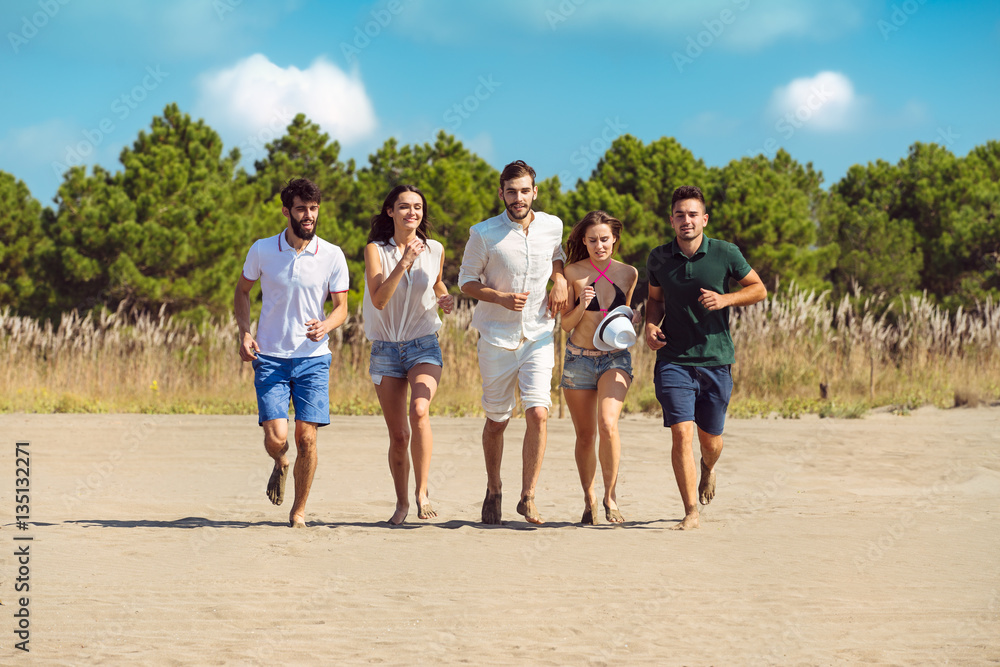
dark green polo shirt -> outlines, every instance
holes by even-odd
[[[729,329],[729,307],[710,312],[699,304],[700,289],[704,288],[722,294],[729,292],[728,286],[731,279],[739,281],[748,275],[751,268],[736,245],[704,236],[702,244],[692,257],[685,256],[675,241],[652,250],[647,261],[649,284],[663,289],[665,315],[661,327],[666,337],[666,345],[657,352],[657,359],[688,366],[720,366],[734,363],[734,348]]]

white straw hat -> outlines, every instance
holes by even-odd
[[[593,343],[596,349],[604,351],[623,350],[635,344],[637,339],[632,323],[633,311],[629,306],[625,305],[616,308],[608,313],[606,317],[602,319],[595,332]]]

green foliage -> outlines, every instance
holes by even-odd
[[[71,167],[65,174],[53,209],[42,209],[23,183],[0,171],[0,305],[20,314],[52,318],[71,310],[119,309],[174,314],[195,323],[232,312],[232,292],[247,250],[254,240],[279,233],[286,225],[277,195],[289,178],[306,177],[318,183],[325,195],[317,233],[344,249],[351,275],[350,307],[356,307],[363,289],[363,250],[372,217],[393,185],[416,184],[426,195],[433,236],[445,245],[445,281],[454,289],[469,227],[502,211],[497,170],[442,130],[432,143],[403,145],[390,138],[360,166],[340,160],[340,144],[300,113],[270,145],[251,174],[237,167],[239,151],[224,153],[220,136],[201,120],[195,121],[171,103],[120,157],[121,172]],[[882,161],[854,167],[826,193],[821,190],[822,175],[780,149],[771,160],[764,156],[735,160],[720,168],[709,168],[674,138],[666,137],[647,143],[625,134],[614,141],[590,175],[565,193],[557,176],[540,182],[536,208],[562,217],[566,232],[590,210],[604,209],[625,223],[619,258],[641,270],[651,249],[674,238],[669,223],[671,193],[679,185],[696,184],[705,191],[710,217],[707,234],[736,243],[766,283],[793,282],[807,289],[831,289],[836,299],[858,288],[893,299],[924,290],[953,311],[1000,298],[1000,142],[990,141],[960,158],[936,144],[915,143],[896,165]]]
[[[44,308],[49,292],[44,284],[45,264],[39,260],[51,252],[51,240],[40,232],[42,224],[42,206],[33,198],[24,182],[7,173],[0,171],[0,309],[7,307],[20,314],[28,314]]]
[[[696,160],[691,152],[673,138],[665,137],[644,146],[641,141],[630,135],[623,135],[615,140],[598,164],[590,180],[620,194],[629,195],[644,208],[662,221],[668,221],[670,216],[672,191],[682,185],[699,185],[704,191],[709,189],[709,173],[702,160]]]
[[[234,278],[240,269],[247,240],[248,218],[244,211],[233,206],[234,199],[239,200],[239,183],[234,183],[234,164],[240,159],[237,150],[223,158],[221,137],[201,121],[194,122],[174,104],[153,120],[150,132],[142,131],[131,149],[123,149],[120,160],[125,170],[113,175],[96,166],[91,177],[80,167],[69,169],[57,196],[58,208],[49,221],[49,231],[55,243],[57,306],[62,310],[92,308],[101,304],[115,309],[120,303],[143,313],[165,307],[168,313],[208,312],[219,315],[230,309]]]
[[[823,289],[827,287],[820,278],[833,267],[838,253],[836,246],[828,245],[817,248],[816,208],[823,195],[820,189],[821,176],[813,170],[811,164],[801,167],[785,150],[779,150],[772,162],[762,155],[731,162],[718,173],[713,190],[706,191],[710,216],[706,234],[735,243],[763,280],[773,286],[779,278],[796,283],[807,289]]]
[[[1000,221],[1000,142],[991,141],[974,149],[964,158],[957,158],[940,145],[916,143],[895,167],[883,161],[852,167],[844,178],[831,189],[821,217],[821,238],[840,247],[840,262],[828,275],[839,293],[845,293],[855,281],[868,290],[883,290],[893,296],[911,290],[925,290],[953,309],[960,307],[970,308],[988,298],[1000,299]]]

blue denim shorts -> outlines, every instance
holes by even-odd
[[[382,377],[407,378],[410,370],[416,365],[425,363],[439,366],[443,366],[443,358],[436,334],[433,334],[402,342],[372,341],[369,371],[374,385],[380,385]]]
[[[330,423],[329,400],[329,371],[332,358],[330,354],[313,357],[287,358],[269,357],[258,354],[252,364],[255,374],[254,381],[257,397],[260,424],[275,419],[288,419],[290,398],[295,411],[295,420],[323,426]]]
[[[662,407],[664,427],[668,427],[681,422],[694,421],[699,428],[712,435],[719,435],[723,433],[727,410],[733,387],[730,365],[705,367],[695,366],[686,366],[658,360],[654,367],[654,386],[656,396]]]
[[[586,350],[571,343],[567,342],[563,370],[562,380],[559,386],[564,389],[596,390],[600,377],[606,372],[617,369],[625,372],[631,381],[633,377],[632,370],[631,357],[629,349],[609,351]]]

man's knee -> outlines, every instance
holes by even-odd
[[[263,428],[265,447],[272,448],[280,447],[287,443],[288,427],[286,420],[275,419],[267,421],[262,424]]]
[[[297,447],[300,451],[314,449],[316,445],[317,428],[315,424],[304,422],[296,422],[296,427],[295,438]]]
[[[674,424],[670,426],[673,445],[676,447],[681,446],[690,446],[693,440],[694,426],[694,422],[687,421]]]
[[[484,433],[491,435],[498,435],[504,432],[510,420],[496,421],[488,418],[485,420]]]
[[[698,431],[699,443],[703,449],[711,449],[709,450],[721,449],[723,444],[723,438],[721,434],[718,435],[709,433],[703,430],[699,426]]]
[[[525,410],[525,418],[531,423],[538,425],[544,425],[547,421],[548,413],[548,409],[544,407],[532,407]]]

